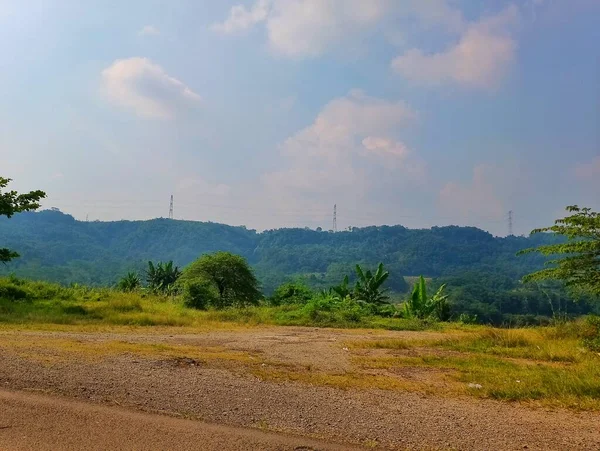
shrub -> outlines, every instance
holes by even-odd
[[[581,331],[584,346],[590,350],[596,352],[600,352],[600,316],[588,316],[583,324],[582,333]]]
[[[272,296],[269,300],[269,303],[274,306],[297,304],[306,304],[315,294],[306,286],[300,283],[285,283],[277,288]]]
[[[13,301],[25,300],[31,297],[31,293],[27,290],[19,286],[14,285],[11,283],[2,282],[0,285],[0,299],[7,299]]]
[[[210,307],[221,307],[220,299],[217,291],[210,281],[202,280],[196,280],[187,283],[184,287],[183,294],[183,300],[186,307],[202,310],[205,310]]]

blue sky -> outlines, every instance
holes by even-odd
[[[569,204],[600,208],[600,3],[596,0],[468,0],[330,0],[158,1],[0,0],[0,173],[13,179],[16,190],[45,189],[49,195],[44,207],[57,207],[83,220],[143,219],[168,215],[169,195],[174,194],[176,218],[242,224],[258,229],[297,226],[330,228],[333,204],[338,203],[338,227],[391,224],[421,227],[450,224],[475,225],[499,235],[506,235],[508,210],[513,210],[517,235],[553,222]]]

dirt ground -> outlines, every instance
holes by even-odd
[[[420,339],[437,337],[431,332],[344,331],[308,328],[261,328],[183,334],[175,330],[86,333],[0,330],[0,449],[204,449],[227,450],[250,449],[351,449],[355,447],[383,449],[541,449],[545,450],[600,449],[600,414],[547,409],[464,397],[442,397],[408,389],[413,381],[439,383],[435,376],[407,368],[385,375],[397,384],[390,389],[374,389],[381,375],[358,370],[353,359],[366,353],[375,354],[383,350],[354,349],[347,343],[386,338]]]

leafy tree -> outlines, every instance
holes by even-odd
[[[243,257],[226,252],[218,252],[205,255],[189,265],[183,272],[181,283],[187,283],[204,280],[213,284],[217,291],[219,300],[216,306],[221,308],[234,305],[240,306],[257,305],[262,296],[259,289],[259,284],[251,268]]]
[[[375,274],[374,274],[369,270],[364,272],[360,265],[356,265],[357,280],[355,286],[353,296],[356,300],[363,301],[370,304],[387,304],[389,297],[385,295],[385,291],[381,288],[383,284],[389,276],[388,272],[384,270],[383,263],[380,263]]]
[[[10,191],[2,192],[3,189],[7,187],[11,179],[0,177],[0,216],[12,217],[16,213],[35,210],[40,207],[39,201],[47,196],[43,191],[34,191],[24,194],[20,194],[14,190]],[[0,262],[6,263],[19,256],[19,254],[9,249],[4,248],[0,248]]]
[[[419,280],[415,285],[411,295],[408,300],[404,303],[403,310],[404,316],[408,318],[417,318],[421,319],[432,318],[443,321],[448,320],[450,308],[447,300],[448,296],[443,294],[446,285],[441,285],[433,297],[429,298],[427,292],[426,282],[423,276],[420,276]]]
[[[549,267],[525,276],[524,281],[558,280],[577,291],[586,292],[600,297],[600,213],[594,212],[588,208],[580,208],[576,206],[570,206],[565,209],[573,214],[562,219],[556,220],[554,226],[533,230],[532,234],[547,232],[565,236],[568,241],[524,250],[518,254],[526,254],[536,252],[546,256],[557,256],[546,263]]]
[[[136,290],[140,288],[141,284],[141,280],[138,274],[134,272],[128,272],[125,276],[120,279],[117,285],[118,289],[125,292],[131,292]]]
[[[146,279],[149,289],[155,292],[166,294],[171,293],[173,290],[177,281],[181,275],[181,272],[178,267],[173,264],[173,260],[166,263],[159,262],[155,265],[149,260],[146,272]]]

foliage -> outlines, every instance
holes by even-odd
[[[124,292],[131,292],[136,290],[141,287],[141,280],[138,274],[134,272],[128,272],[125,276],[120,279],[117,285],[118,289]]]
[[[386,304],[389,297],[387,296],[382,288],[383,283],[388,279],[389,275],[388,271],[384,271],[383,263],[380,263],[374,275],[370,270],[364,272],[360,265],[356,265],[357,279],[352,297],[357,300],[376,305]]]
[[[544,245],[524,250],[520,254],[537,252],[547,256],[563,256],[546,262],[549,267],[523,277],[523,281],[559,280],[564,282],[568,286],[576,290],[592,293],[593,295],[600,296],[600,213],[594,212],[588,208],[580,208],[576,206],[568,206],[567,211],[573,214],[562,219],[556,220],[554,226],[533,230],[533,234],[537,233],[550,232],[567,237],[568,241],[563,243]]]
[[[600,317],[596,316],[590,316],[586,318],[583,335],[582,337],[583,345],[588,349],[595,352],[600,352]]]
[[[313,298],[314,294],[310,288],[301,283],[294,282],[290,282],[281,285],[276,289],[274,293],[269,299],[269,303],[274,306],[293,304],[304,304],[312,298]]]
[[[325,293],[337,296],[338,299],[344,299],[351,296],[352,294],[351,288],[349,286],[349,278],[346,274],[343,279],[341,284],[332,287]]]
[[[155,265],[153,262],[149,261],[147,270],[146,271],[146,281],[150,290],[156,293],[167,294],[172,294],[177,281],[181,275],[181,272],[178,267],[173,264],[173,260],[166,263],[160,262]]]
[[[16,213],[35,210],[40,207],[39,201],[47,195],[43,192],[38,190],[24,194],[20,194],[14,190],[10,191],[2,192],[2,189],[7,187],[11,179],[0,177],[0,216],[5,216],[10,219]],[[7,248],[0,248],[0,262],[6,263],[20,256],[19,254]]]
[[[207,280],[200,279],[191,281],[185,284],[183,291],[183,302],[186,307],[202,310],[206,310],[210,307],[217,307],[221,306],[219,294],[212,283]]]
[[[339,284],[347,273],[350,277],[346,288],[352,292],[356,278],[354,267],[357,262],[364,268],[374,268],[381,260],[390,274],[385,283],[392,303],[401,301],[408,290],[405,278],[411,280],[415,274],[424,274],[432,290],[445,283],[452,300],[451,315],[456,318],[462,313],[477,316],[478,322],[498,325],[507,324],[540,325],[557,315],[575,316],[600,312],[600,303],[593,303],[590,295],[579,295],[579,301],[559,284],[521,284],[519,279],[543,265],[546,258],[537,252],[518,257],[516,253],[521,249],[565,242],[564,238],[545,232],[526,237],[496,237],[472,227],[434,227],[430,229],[413,230],[400,226],[365,227],[337,233],[319,232],[302,229],[269,230],[261,233],[244,228],[206,222],[155,220],[146,221],[84,222],[57,211],[46,211],[15,214],[10,220],[0,216],[0,234],[2,245],[19,250],[23,257],[10,263],[9,267],[0,266],[0,275],[16,274],[20,277],[53,281],[67,286],[74,282],[89,286],[108,286],[131,270],[144,274],[147,261],[170,261],[182,268],[201,255],[218,251],[228,251],[245,257],[254,270],[266,294],[270,295],[283,283],[297,281],[317,292]]]
[[[218,252],[213,254],[205,255],[186,267],[181,278],[183,284],[201,280],[211,282],[217,291],[219,300],[215,307],[220,308],[232,306],[238,306],[257,305],[262,296],[259,289],[259,284],[251,268],[243,257],[227,252]]]
[[[421,319],[430,318],[442,321],[448,320],[450,308],[447,301],[448,295],[443,294],[446,285],[442,285],[432,297],[428,297],[425,279],[422,275],[414,287],[411,295],[407,301],[403,304],[403,312],[405,317],[410,318],[417,318]]]

